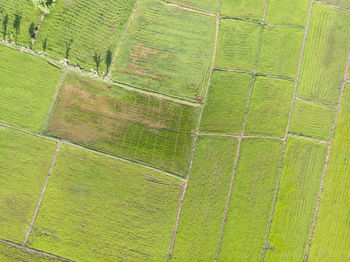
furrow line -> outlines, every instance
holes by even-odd
[[[299,97],[295,97],[296,100],[307,102],[318,105],[325,106],[332,109],[336,109],[336,107],[331,105],[326,104],[318,102],[316,102],[312,100]]]
[[[223,134],[219,134],[207,133],[203,133],[199,132],[198,135],[201,136],[205,136],[222,137],[229,137],[245,139],[266,139],[279,140],[284,141],[284,138],[280,137],[264,136],[249,136],[241,135]]]
[[[178,4],[166,1],[159,0],[155,0],[155,1],[168,6],[174,7],[187,11],[191,12],[208,16],[212,17],[216,17],[216,14],[203,11],[193,8]]]
[[[325,2],[313,1],[318,4],[330,6],[330,7],[343,10],[349,12],[350,12],[350,9],[345,7],[340,6],[332,4],[328,2]]]
[[[288,136],[288,137],[292,137],[300,139],[314,142],[321,143],[329,145],[330,143],[330,142],[325,140],[317,139],[310,137],[305,136],[301,136],[289,133]]]

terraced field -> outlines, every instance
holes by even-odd
[[[346,0],[243,0],[124,0],[82,1],[0,0],[0,261],[189,261],[304,261],[348,261],[350,252],[349,208],[350,140],[350,3]]]

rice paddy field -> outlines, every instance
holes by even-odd
[[[235,262],[239,261],[294,262],[348,262],[350,258],[350,230],[349,225],[350,203],[350,2],[346,0],[120,0],[30,0],[0,1],[0,262],[65,261],[124,261]]]

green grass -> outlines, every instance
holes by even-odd
[[[32,35],[33,37],[35,28],[38,24],[41,15],[41,11],[37,8],[36,8],[31,0],[0,0],[0,39],[6,39],[15,43],[26,46],[30,46]]]
[[[252,71],[255,69],[256,55],[258,49],[259,39],[259,35],[261,28],[258,24],[243,21],[228,19],[221,19],[219,32],[217,52],[215,64],[216,67],[219,67]]]
[[[343,79],[344,71],[349,50],[350,40],[349,36],[350,34],[350,13],[343,10],[331,8],[330,6],[320,5],[315,3],[313,7],[311,18],[301,70],[300,80],[297,95],[301,97],[336,106],[340,93],[341,83]]]
[[[245,133],[248,135],[262,135],[283,137],[287,126],[291,102],[293,95],[294,83],[290,81],[278,79],[262,77],[257,77],[254,87],[250,103]]]
[[[304,27],[306,26],[307,19],[310,3],[310,1],[306,0],[296,0],[292,1],[280,0],[269,0],[268,5],[266,16],[266,22],[271,24],[288,25],[292,25]]]
[[[71,1],[63,1],[59,0],[50,14],[47,14],[42,24],[34,49],[40,51],[44,51],[50,56],[60,59],[68,59],[71,64],[77,65],[88,70],[92,69],[101,72],[106,72],[122,34],[128,21],[136,0],[93,0]],[[97,65],[94,58],[96,53],[96,61],[100,61],[99,69],[97,70]]]
[[[328,3],[336,5],[347,8],[350,8],[350,2],[347,0],[318,0],[321,2]]]
[[[190,7],[200,10],[209,12],[213,13],[217,13],[218,4],[218,0],[166,0],[166,2],[170,2],[180,4],[181,6]]]
[[[224,137],[200,137],[197,143],[191,175],[184,202],[179,223],[172,260],[173,261],[214,261],[222,222],[225,210],[227,198],[229,190],[237,144],[237,140],[232,138]]]
[[[243,140],[237,169],[233,185],[232,193],[227,217],[224,228],[223,237],[219,254],[218,261],[259,261],[262,253],[274,196],[282,150],[282,142],[275,140],[250,139]]]
[[[290,137],[288,139],[277,199],[268,240],[269,246],[265,256],[265,261],[302,261],[304,257],[307,244],[309,239],[309,235],[316,201],[321,181],[328,145],[311,141],[301,140]]]
[[[115,155],[142,162],[168,170],[186,176],[190,156],[192,137],[197,119],[199,108],[180,104],[127,90],[87,78],[83,78],[75,74],[68,74],[61,87],[52,116],[46,129],[47,134],[63,138],[88,147]]]
[[[292,118],[289,132],[298,135],[305,136],[329,141],[330,137],[335,115],[335,109],[329,108],[325,106],[314,104],[307,102],[296,100],[294,104]]]
[[[310,249],[308,261],[312,262],[327,261],[347,261],[349,257],[350,229],[349,224],[350,202],[350,167],[349,163],[350,147],[350,84],[347,84],[343,98],[336,126],[334,139],[332,145],[329,161],[322,193],[320,205]]]
[[[241,134],[243,123],[252,79],[252,75],[238,73],[218,71],[214,71],[211,80],[211,84],[201,120],[200,131],[212,133],[235,134]]]
[[[45,180],[56,148],[55,143],[51,142],[15,131],[0,126],[0,192],[0,238],[9,240],[20,243],[23,241],[28,226],[39,198],[41,190]]]
[[[153,171],[127,163],[108,158],[63,144],[60,151],[37,218],[28,242],[28,246],[74,260],[85,261],[165,261],[169,251],[180,197],[182,193],[183,182],[175,178]]]
[[[0,261],[13,262],[19,262],[17,261],[26,262],[39,262],[52,261],[50,262],[56,261],[60,261],[58,260],[49,258],[38,255],[32,254],[19,249],[11,246],[0,243]]]
[[[263,18],[264,11],[266,0],[248,0],[250,1],[244,0],[221,0],[221,15],[226,16],[241,18],[251,19],[261,21]]]
[[[279,27],[264,27],[263,35],[262,40],[261,51],[258,63],[257,70],[258,72],[268,74],[278,75],[294,79],[296,78],[298,68],[298,64],[303,41],[304,31],[300,29]]]
[[[176,7],[167,6],[152,0],[146,0],[141,2],[121,48],[112,74],[112,78],[118,81],[143,89],[147,89],[160,93],[193,101],[197,100],[201,101],[206,87],[213,54],[215,35],[215,18],[182,10]]]
[[[1,92],[0,101],[0,121],[4,122],[33,131],[38,131],[44,121],[52,99],[59,76],[60,72],[59,70],[51,66],[45,61],[39,58],[13,50],[7,47],[0,46],[0,70],[1,74],[0,87]]]

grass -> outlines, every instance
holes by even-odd
[[[290,106],[293,95],[294,83],[286,80],[262,77],[257,77],[254,87],[250,103],[245,133],[248,135],[260,135],[284,137],[288,121]]]
[[[87,261],[163,261],[167,259],[183,184],[180,180],[138,166],[97,155],[93,153],[66,145],[63,145],[60,151],[37,218],[28,242],[28,246],[74,260]]]
[[[59,93],[52,116],[46,129],[46,133],[53,136],[60,137],[90,148],[155,166],[183,175],[187,174],[192,138],[198,113],[198,107],[193,107],[176,103],[146,95],[130,91],[87,78],[83,78],[75,74],[67,74]]]
[[[303,41],[304,31],[300,29],[279,27],[264,27],[262,41],[261,50],[257,68],[257,72],[268,74],[278,75],[290,78],[295,79],[297,74],[299,59]]]
[[[43,123],[51,102],[59,76],[60,72],[59,70],[51,66],[45,61],[28,54],[21,53],[4,46],[0,46],[0,68],[1,76],[0,87],[1,91],[0,102],[0,121],[6,122],[15,126],[21,127],[33,131],[38,131]]]
[[[124,30],[136,1],[137,0],[85,0],[83,1],[57,1],[51,13],[46,15],[41,27],[34,49],[40,51],[45,51],[48,55],[58,59],[68,59],[70,63],[89,70],[93,69],[99,72],[107,72],[111,63],[114,52]]]
[[[288,25],[293,25],[302,27],[306,26],[307,19],[310,3],[310,1],[304,0],[285,1],[273,0],[269,0],[268,5],[266,16],[266,22],[271,24]]]
[[[288,139],[277,199],[268,240],[269,244],[269,248],[266,253],[265,258],[266,261],[302,261],[304,256],[309,237],[310,230],[316,201],[322,176],[328,145],[311,141],[301,140],[290,137]]]
[[[176,7],[167,6],[158,2],[151,0],[141,1],[132,24],[120,50],[112,75],[113,79],[139,88],[153,91],[171,96],[193,101],[202,101],[207,82],[211,64],[214,46],[215,34],[215,18],[183,10]]]
[[[233,138],[223,137],[199,137],[196,148],[191,176],[183,205],[176,238],[172,261],[214,261],[222,222],[225,210],[233,168],[237,145],[237,140]]]
[[[349,164],[350,146],[350,84],[347,84],[343,98],[342,103],[337,122],[328,165],[317,218],[314,232],[311,244],[308,261],[312,262],[317,261],[347,261],[349,257],[350,229],[349,224],[350,202],[350,168]]]
[[[221,15],[226,16],[249,19],[260,21],[261,21],[263,17],[266,0],[248,0],[250,1],[242,0],[221,0]]]
[[[217,1],[219,0],[168,0],[165,2],[170,2],[180,4],[181,6],[190,7],[200,10],[209,12],[214,13],[218,12],[217,11],[218,4]]]
[[[59,260],[47,258],[42,256],[29,253],[26,252],[14,247],[0,243],[0,259],[1,261],[12,262],[19,262],[17,261],[26,262],[40,262],[51,261],[51,262],[55,261],[59,261]]]
[[[44,140],[2,127],[0,127],[0,185],[0,238],[9,240],[20,243],[23,241],[28,226],[39,198],[42,187],[44,183],[56,148],[55,143]]]
[[[307,102],[296,100],[294,104],[292,118],[289,132],[298,135],[310,137],[329,141],[334,120],[335,114],[335,109],[329,108],[325,106],[314,104]]]
[[[328,3],[340,6],[341,7],[350,8],[350,2],[347,0],[320,0],[320,2]]]
[[[219,254],[218,261],[260,261],[261,254],[263,250],[266,233],[275,191],[282,151],[282,142],[276,140],[248,139],[242,141],[240,155],[237,169],[233,185],[229,209],[223,233],[223,237]]]
[[[40,19],[41,13],[39,9],[35,7],[32,1],[28,0],[0,0],[0,22],[1,28],[0,35],[0,39],[6,39],[12,42],[25,46],[30,46],[32,37],[33,37],[35,29]]]
[[[221,19],[219,32],[217,52],[215,64],[216,67],[220,67],[227,68],[245,70],[250,71],[254,71],[255,69],[256,54],[258,49],[259,39],[259,35],[261,28],[261,26],[257,24],[244,21],[235,20],[229,19]]]
[[[211,80],[211,84],[201,120],[200,131],[212,133],[235,134],[241,134],[247,103],[252,79],[252,75],[238,73],[219,71],[214,71]]]
[[[350,22],[350,13],[346,11],[314,3],[308,35],[306,43],[304,56],[301,69],[300,81],[297,93],[297,96],[332,105],[337,105],[339,95],[350,44],[350,27],[348,26]]]

